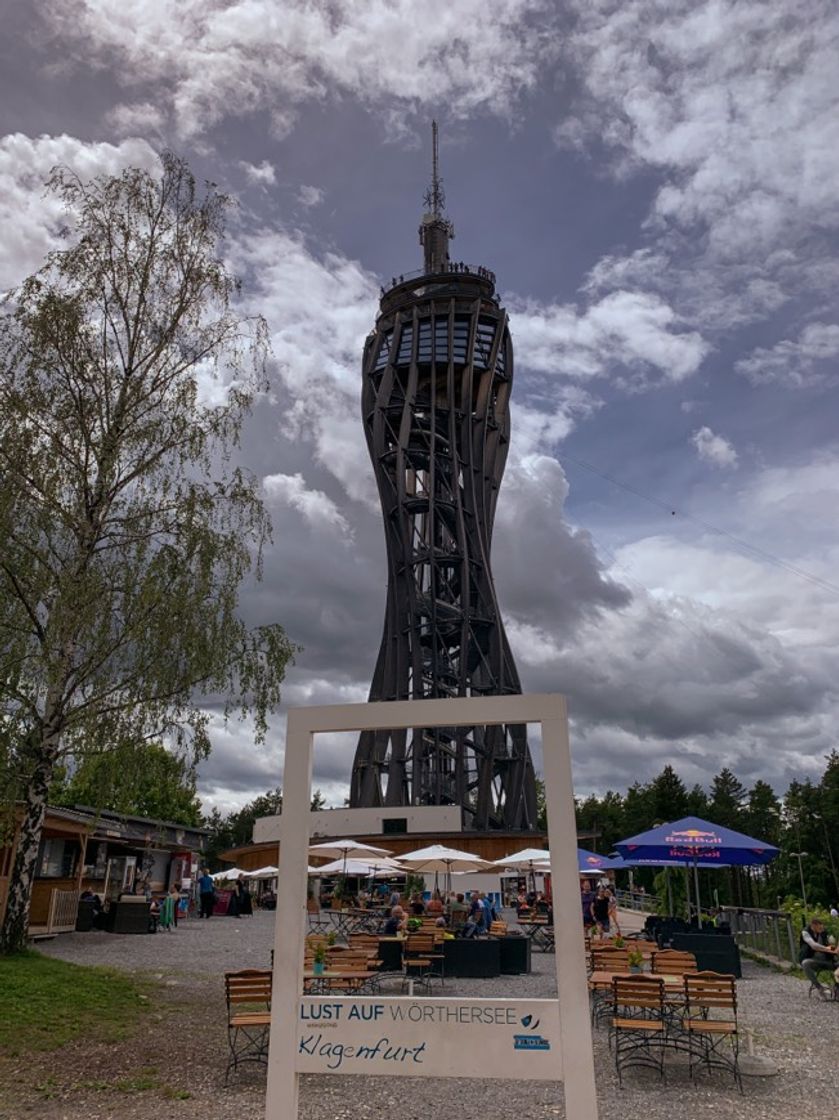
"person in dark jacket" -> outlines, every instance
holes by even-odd
[[[830,992],[818,979],[818,972],[828,970],[833,971],[839,963],[836,948],[828,943],[824,924],[819,918],[813,918],[801,932],[799,958],[804,974],[817,989],[822,999],[831,999]]]

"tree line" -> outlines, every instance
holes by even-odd
[[[780,847],[780,855],[763,869],[735,868],[701,873],[701,889],[708,902],[716,889],[721,904],[772,907],[789,896],[802,897],[801,872],[809,904],[825,906],[839,901],[839,752],[831,751],[820,779],[794,780],[780,797],[767,782],[759,779],[749,788],[726,766],[713,779],[708,790],[696,783],[689,788],[669,764],[651,781],[633,783],[624,793],[608,790],[601,796],[593,794],[576,801],[577,830],[595,834],[590,846],[602,854],[612,852],[615,843],[660,824],[693,815]],[[661,876],[654,868],[635,869],[634,881],[649,891],[661,886]],[[540,801],[544,810],[544,792]]]

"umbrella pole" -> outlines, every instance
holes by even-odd
[[[684,864],[684,871],[687,905],[687,916],[688,922],[690,922],[691,912],[690,874],[689,864]]]
[[[697,928],[701,930],[701,908],[698,869],[696,856],[694,856],[694,876],[696,901],[697,923]]]
[[[674,917],[672,885],[670,875],[670,868],[665,866],[665,872],[666,888],[668,904],[668,914]]]

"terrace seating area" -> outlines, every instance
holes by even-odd
[[[592,1025],[606,1029],[620,1083],[629,1067],[650,1068],[665,1080],[667,1054],[685,1054],[691,1080],[704,1070],[719,1069],[730,1073],[742,1093],[742,1081],[739,1065],[736,976],[700,969],[695,954],[675,949],[661,949],[655,941],[639,938],[618,946],[605,941],[586,944]]]

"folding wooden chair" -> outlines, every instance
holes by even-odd
[[[434,935],[430,933],[407,934],[403,951],[403,966],[405,982],[412,979],[429,988],[432,978],[438,978],[444,987],[444,955]]]
[[[695,1069],[702,1065],[709,1069],[720,1068],[731,1072],[742,1093],[742,1081],[739,1069],[739,1039],[737,1018],[736,982],[733,976],[706,971],[684,975],[685,997],[685,1015],[681,1025],[687,1036],[690,1065],[690,1075],[693,1079]]]
[[[225,974],[225,990],[227,1009],[230,1056],[225,1073],[225,1086],[228,1082],[230,1070],[246,1062],[267,1063],[268,1047],[271,1019],[271,996],[272,970],[249,969]]]
[[[610,1044],[614,1041],[617,1074],[622,1085],[623,1070],[632,1065],[655,1069],[663,1081],[665,1076],[664,1055],[666,1036],[666,1026],[664,996],[664,981],[659,977],[640,974],[632,977],[614,977],[612,984],[612,1002],[614,1014],[610,1024]]]
[[[689,952],[674,950],[660,950],[652,953],[651,962],[651,973],[656,973],[680,976],[698,971],[695,955]]]

